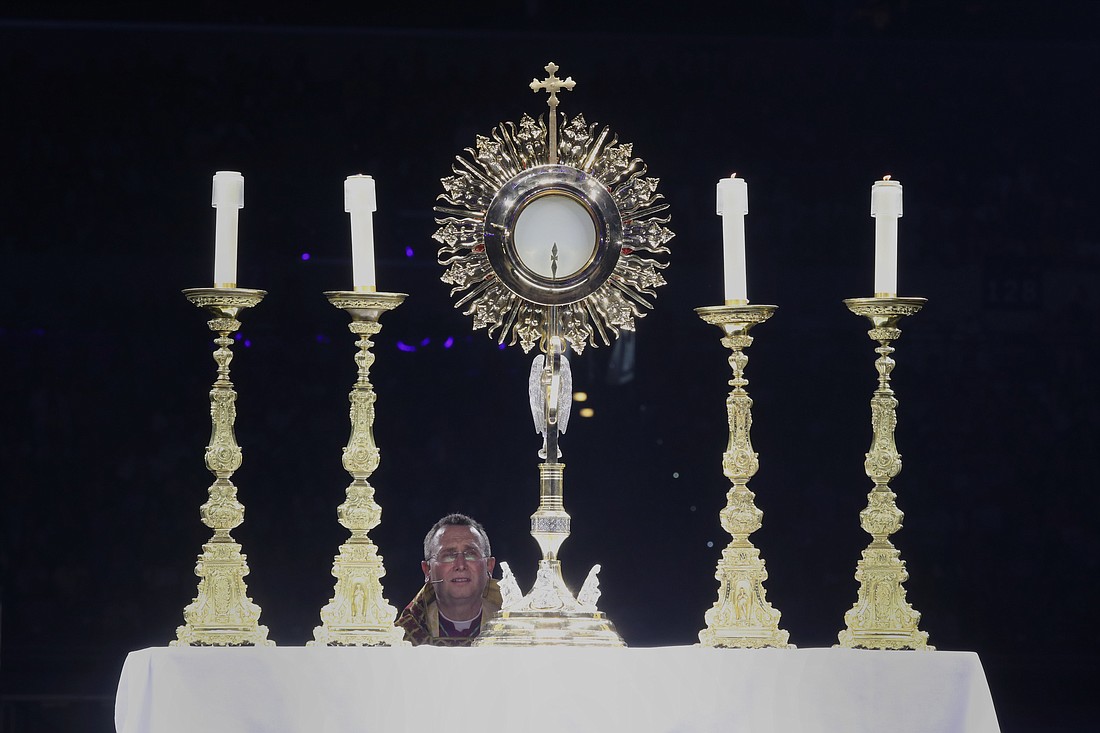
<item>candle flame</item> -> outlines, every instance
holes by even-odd
[[[891,175],[889,174],[885,174],[887,175],[884,175],[882,180],[884,181],[888,181],[891,180]]]

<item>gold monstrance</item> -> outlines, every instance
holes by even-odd
[[[574,89],[575,81],[556,77],[557,65],[549,63],[547,79],[531,81],[532,91],[548,91],[549,114],[536,120],[525,113],[518,123],[502,122],[458,157],[436,205],[440,264],[447,268],[442,280],[450,284],[459,307],[501,344],[520,345],[525,354],[538,345],[529,380],[529,396],[536,430],[542,434],[539,507],[531,518],[531,533],[543,551],[533,588],[524,596],[506,563],[502,563],[502,611],[485,625],[477,645],[540,645],[623,646],[623,641],[608,618],[597,609],[599,565],[593,568],[576,597],[565,585],[557,553],[570,532],[570,517],[563,507],[563,471],[558,439],[567,429],[572,397],[568,348],[580,355],[586,346],[610,345],[621,329],[631,331],[665,281],[660,272],[668,265],[655,257],[668,254],[669,218],[656,216],[668,208],[656,190],[660,179],[647,177],[645,164],[607,128],[587,123],[582,114],[561,122],[561,139],[558,135],[558,91]]]

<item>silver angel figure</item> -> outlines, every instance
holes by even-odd
[[[535,431],[543,436],[543,445],[539,453],[540,458],[547,459],[548,430],[556,430],[556,434],[564,434],[567,430],[572,400],[571,368],[565,354],[560,355],[560,367],[558,373],[554,375],[552,366],[548,366],[546,357],[540,353],[534,357],[529,378],[529,397]],[[556,425],[552,423],[548,406],[548,395],[556,396]],[[554,461],[561,458],[561,452],[559,447]]]

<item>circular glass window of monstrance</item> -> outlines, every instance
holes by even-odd
[[[568,195],[549,193],[531,200],[518,215],[513,236],[516,254],[521,265],[540,277],[555,280],[573,275],[584,269],[595,258],[597,241],[595,224],[588,209],[576,199]]]
[[[500,189],[486,211],[484,236],[485,252],[494,273],[508,289],[525,300],[540,306],[564,305],[582,300],[596,291],[612,273],[621,253],[623,228],[621,215],[611,195],[597,179],[581,170],[565,165],[541,165],[519,173]]]

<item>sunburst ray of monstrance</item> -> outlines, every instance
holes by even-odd
[[[566,431],[572,398],[568,348],[580,355],[587,346],[609,345],[621,330],[632,331],[665,281],[660,272],[668,265],[658,258],[669,253],[667,242],[672,238],[657,178],[647,177],[645,164],[607,128],[587,123],[581,114],[558,121],[558,92],[575,88],[575,81],[556,77],[557,65],[546,65],[547,79],[531,81],[531,90],[548,93],[549,114],[536,120],[525,113],[518,123],[504,121],[458,156],[436,205],[440,264],[447,268],[442,280],[452,285],[457,307],[501,344],[519,345],[526,354],[536,347],[528,388],[535,428],[542,436],[539,507],[531,518],[531,533],[543,551],[532,590],[524,596],[506,563],[502,563],[502,611],[484,627],[477,645],[514,645],[624,646],[610,619],[597,609],[599,564],[593,568],[576,597],[563,581],[558,551],[570,532],[570,517],[563,507],[563,471],[557,437]]]

